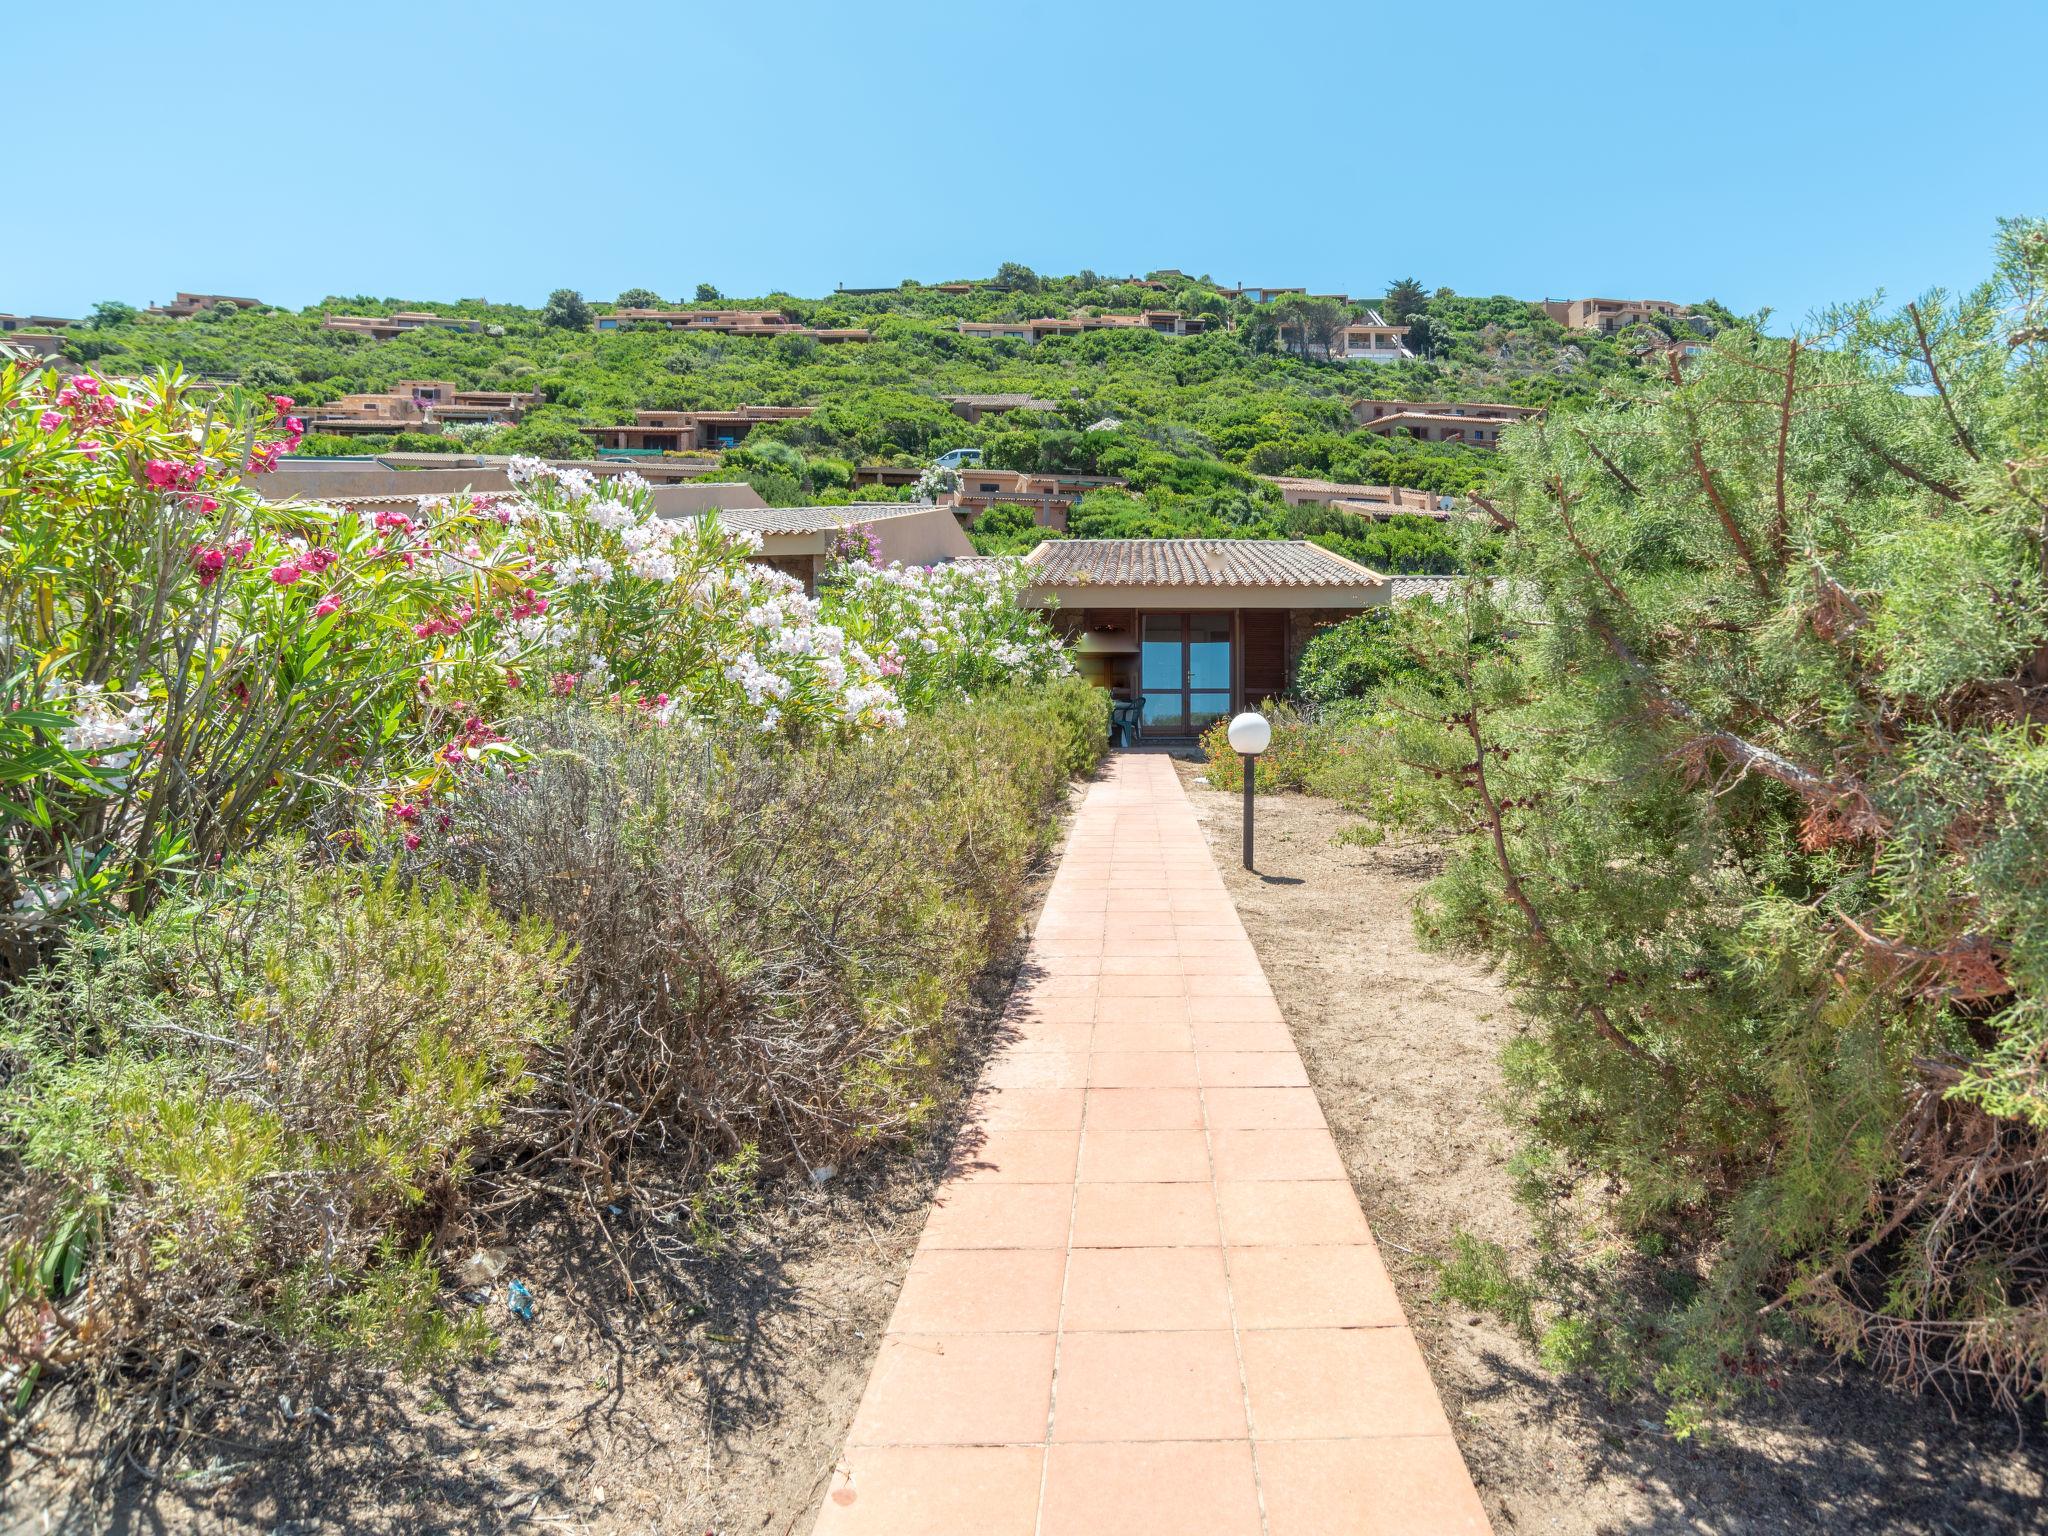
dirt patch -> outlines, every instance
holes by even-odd
[[[1817,1357],[1787,1362],[1781,1389],[1755,1398],[1707,1445],[1677,1442],[1664,1431],[1655,1402],[1613,1402],[1597,1384],[1549,1372],[1518,1336],[1493,1320],[1436,1301],[1433,1259],[1448,1257],[1459,1231],[1500,1243],[1525,1264],[1533,1252],[1529,1222],[1510,1192],[1511,1133],[1493,1104],[1502,1087],[1496,1056],[1520,1025],[1500,986],[1478,966],[1422,952],[1413,937],[1408,904],[1435,867],[1429,849],[1345,847],[1334,840],[1349,820],[1335,803],[1287,793],[1259,799],[1256,874],[1240,868],[1240,798],[1206,788],[1194,762],[1178,765],[1228,886],[1271,980],[1423,1348],[1496,1532],[1681,1533],[1874,1532],[1958,1536],[2048,1529],[2048,1431],[2037,1403],[2022,1422],[1984,1413],[1953,1418],[1945,1404],[1901,1394],[1860,1369]]]
[[[542,1190],[483,1237],[506,1266],[485,1292],[501,1347],[489,1361],[411,1380],[395,1373],[335,1372],[288,1396],[269,1388],[199,1394],[163,1414],[171,1450],[107,1472],[93,1420],[54,1417],[0,1465],[0,1535],[126,1531],[324,1536],[327,1532],[656,1532],[692,1536],[789,1536],[807,1531],[849,1427],[955,1135],[965,1091],[981,1074],[1056,858],[1033,875],[1017,938],[957,1012],[960,1042],[933,1131],[908,1152],[880,1154],[817,1185],[801,1177],[776,1187],[717,1254],[683,1240],[674,1206],[602,1202],[573,1189]],[[515,1318],[505,1303],[514,1278],[533,1295],[533,1320]]]

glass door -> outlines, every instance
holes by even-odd
[[[1183,737],[1198,734],[1229,713],[1231,694],[1231,616],[1227,613],[1152,613],[1142,617],[1139,690],[1143,697],[1142,730],[1149,737]]]

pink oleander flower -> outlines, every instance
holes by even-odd
[[[40,418],[39,424],[44,431],[53,432],[63,429],[67,419],[57,411],[45,411]]]
[[[187,493],[185,499],[188,506],[203,515],[218,511],[219,503],[215,498],[199,493]]]
[[[281,417],[286,416],[292,409],[295,403],[293,397],[281,395],[276,395],[271,397],[276,413]]]
[[[505,674],[505,684],[507,688],[515,691],[523,688],[523,678],[517,670],[508,668]]]
[[[297,564],[287,562],[271,569],[270,576],[271,581],[281,587],[292,585],[299,581],[303,573]]]
[[[392,807],[389,813],[392,818],[402,823],[411,823],[417,820],[421,813],[421,808],[416,804],[409,802],[405,802]]]
[[[339,559],[338,553],[324,547],[316,547],[299,558],[299,564],[305,569],[316,574],[323,573]]]
[[[227,546],[226,553],[230,559],[237,563],[244,561],[253,550],[253,541],[245,537],[235,541]]]
[[[84,438],[79,440],[76,446],[80,452],[90,459],[97,458],[103,450],[103,446],[98,440],[91,438]]]
[[[199,578],[202,587],[209,587],[216,580],[227,561],[227,552],[215,547],[199,546],[192,551],[190,561]]]
[[[76,389],[68,385],[58,391],[55,397],[55,404],[61,408],[67,408],[73,405],[80,397]]]
[[[403,835],[403,843],[408,851],[416,850],[421,846],[422,840],[418,834],[409,831]]]
[[[331,594],[319,601],[314,610],[316,617],[327,617],[341,610],[343,605],[339,596]]]
[[[555,674],[551,682],[551,689],[556,697],[568,697],[572,695],[580,680],[578,675],[572,672],[564,671]]]
[[[89,375],[80,375],[71,380],[71,387],[76,389],[80,394],[91,396],[99,394],[101,386],[97,379]]]

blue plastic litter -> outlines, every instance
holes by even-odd
[[[507,1304],[511,1311],[522,1320],[531,1321],[534,1317],[534,1307],[532,1293],[519,1280],[513,1280],[508,1283]]]

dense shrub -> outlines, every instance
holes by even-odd
[[[561,1155],[629,1182],[634,1161],[653,1154],[703,1169],[734,1155],[817,1166],[918,1126],[947,1055],[947,1006],[1012,931],[1025,869],[1041,849],[1070,771],[1104,749],[1099,692],[1074,682],[915,715],[901,732],[795,750],[766,737],[659,726],[631,712],[564,711],[530,723],[531,763],[465,797],[435,855],[486,877],[501,904],[548,917],[579,947],[569,989],[573,1027],[544,1075],[544,1090],[567,1114],[549,1120]]]
[[[565,950],[540,922],[500,918],[481,892],[430,880],[401,886],[394,870],[315,869],[281,853],[239,868],[197,905],[164,903],[148,921],[117,925],[0,997],[0,1055],[9,1084],[0,1119],[15,1158],[0,1280],[0,1336],[15,1359],[105,1366],[136,1350],[165,1364],[218,1357],[221,1330],[353,1348],[409,1364],[483,1341],[479,1326],[445,1315],[426,1245],[453,1204],[475,1148],[497,1132],[506,1104],[529,1089],[528,1063],[559,1035]]]

